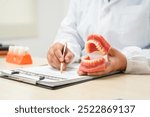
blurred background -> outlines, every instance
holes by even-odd
[[[49,46],[53,41],[57,32],[61,22],[65,16],[67,12],[68,8],[69,0],[0,0],[0,43],[5,44],[11,44],[24,46],[28,46],[30,49],[30,53],[35,57],[46,57],[47,51]]]

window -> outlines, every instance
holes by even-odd
[[[36,0],[0,0],[0,38],[6,38],[13,37],[11,38],[17,37],[21,37],[36,36],[37,34],[37,23],[36,18],[37,20]]]

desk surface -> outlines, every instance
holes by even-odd
[[[150,75],[133,75],[121,74],[117,74],[115,75],[106,77],[78,84],[62,88],[54,90],[44,88],[15,81],[6,79],[0,78],[0,99],[40,99],[38,100],[45,99],[60,99],[64,100],[69,99],[87,99],[91,100],[104,99],[150,99]],[[6,69],[18,67],[18,66],[12,64],[6,63],[4,59],[0,57],[0,69],[3,68],[8,68]],[[47,63],[46,59],[35,58],[33,62],[33,65],[40,65],[45,64]],[[27,67],[29,66],[31,65],[27,65]]]

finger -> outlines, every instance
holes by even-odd
[[[47,54],[47,59],[49,64],[51,65],[53,56],[54,56],[52,51],[50,47]]]
[[[47,54],[48,65],[49,64],[51,64],[52,60],[51,62],[51,58],[49,54]]]
[[[107,73],[104,71],[103,72],[99,72],[91,73],[87,73],[87,75],[92,76],[101,76]]]
[[[59,49],[54,52],[56,53],[54,53],[57,58],[60,62],[63,62],[64,60],[63,53],[62,55],[62,50]]]
[[[60,69],[60,64],[61,64],[59,60],[58,60],[56,56],[55,55],[52,59],[52,63],[53,65],[56,69]]]
[[[62,62],[64,61],[63,53],[62,52],[64,47],[65,46],[61,44],[57,44],[55,47],[54,51],[55,55],[61,63]]]
[[[60,63],[65,60],[64,59],[62,56],[62,52],[64,45],[60,43],[56,43],[54,44],[50,47],[49,47],[47,55],[48,62],[51,66],[55,68],[60,69]],[[65,69],[65,68],[66,67],[62,68]]]
[[[50,65],[54,68],[58,69],[58,68],[53,61],[52,57],[49,55],[48,56],[48,61],[49,65]]]
[[[109,52],[108,55],[113,56],[117,56],[123,53],[120,52],[120,51],[112,47]]]
[[[67,64],[63,63],[63,68],[62,68],[64,72],[67,68]]]
[[[119,52],[120,53],[118,50],[112,47],[111,47],[109,51],[108,55],[112,56],[116,56]]]
[[[74,57],[73,53],[69,50],[67,50],[67,52],[65,56],[65,63],[69,64],[73,59]]]
[[[82,76],[80,75],[87,75],[87,73],[80,70],[77,71],[78,75]]]
[[[92,76],[100,76],[106,73],[106,70],[102,70],[104,71],[94,72],[88,72],[87,75]]]
[[[111,63],[108,62],[106,65],[106,69],[102,71],[90,73],[86,73],[90,76],[93,75],[95,76],[96,75],[100,76],[105,75],[113,71],[113,65],[112,67]]]
[[[60,67],[60,62],[52,50],[49,55],[49,59],[50,65],[52,65],[54,68],[59,69]]]

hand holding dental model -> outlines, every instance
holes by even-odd
[[[126,67],[127,62],[125,57],[122,53],[110,46],[110,44],[100,35],[90,35],[87,40],[86,44],[85,45],[86,51],[88,54],[88,56],[83,57],[78,71],[79,75],[102,75],[115,71],[124,71]]]

